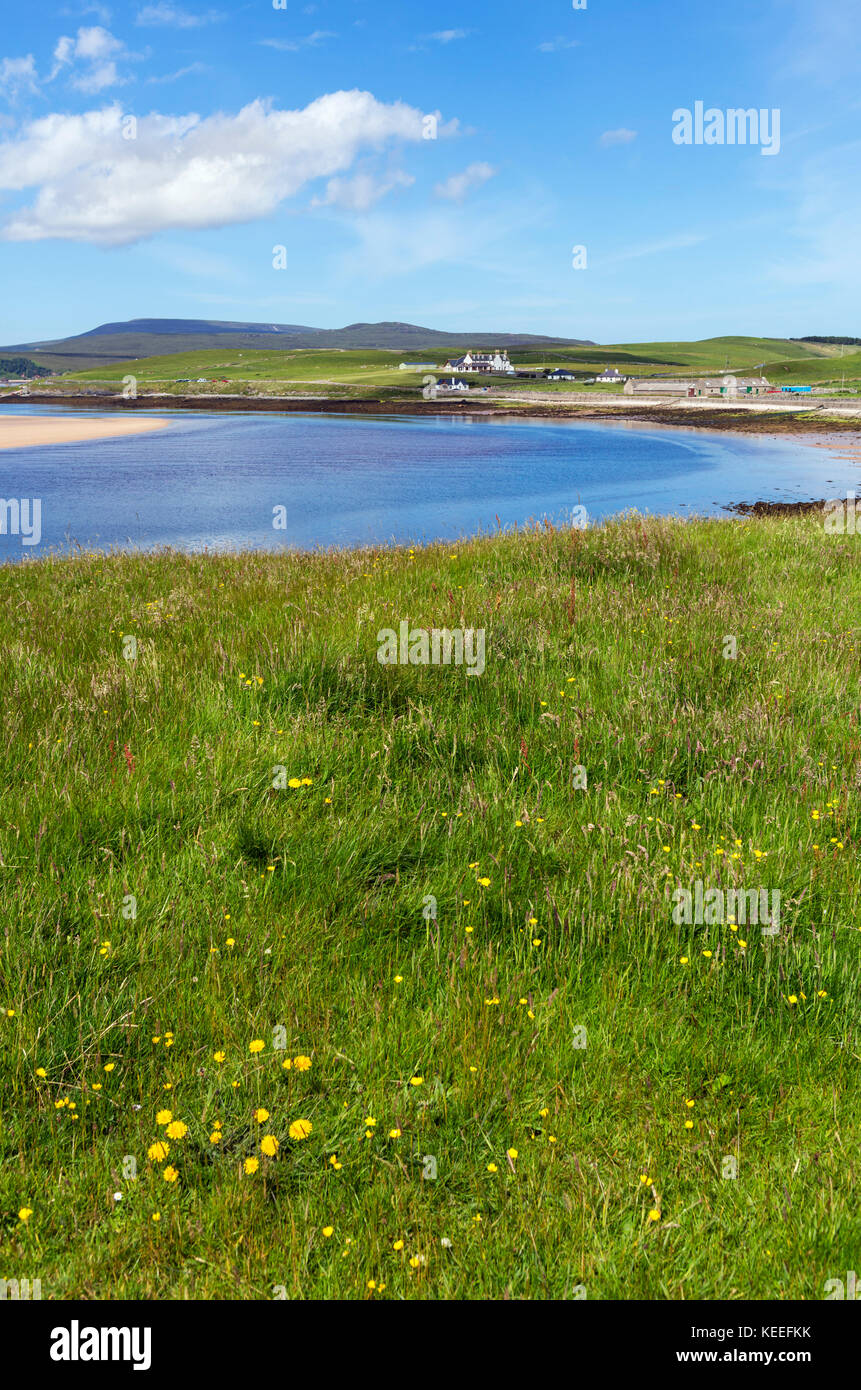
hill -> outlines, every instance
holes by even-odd
[[[203,351],[220,348],[283,350],[287,348],[320,349],[372,349],[414,353],[433,350],[551,345],[594,346],[584,339],[560,339],[530,334],[487,332],[447,332],[399,322],[355,323],[340,329],[318,329],[301,325],[170,319],[138,319],[104,324],[76,336],[0,348],[0,354],[26,353],[44,366],[57,370],[82,370],[157,355]]]

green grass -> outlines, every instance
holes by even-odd
[[[289,351],[219,348],[148,357],[70,373],[51,384],[74,390],[82,384],[107,384],[118,390],[124,376],[135,375],[141,391],[162,391],[177,395],[235,393],[362,397],[369,395],[418,395],[426,374],[399,371],[400,361],[426,360],[444,367],[446,352],[432,348],[429,353],[402,351],[300,349]],[[774,339],[730,337],[691,342],[632,344],[595,348],[560,348],[511,350],[511,361],[519,367],[568,366],[593,375],[607,366],[615,366],[626,375],[714,374],[723,370],[728,359],[730,371],[750,372],[767,358],[766,374],[778,381],[802,384],[858,373],[861,355],[855,354],[840,361],[825,348]],[[523,390],[565,394],[585,390],[618,394],[618,388],[496,378],[491,380],[474,378],[473,385],[490,384],[494,391]],[[227,378],[227,385],[217,381],[198,386],[196,378]]]
[[[309,555],[82,555],[0,568],[3,726],[0,831],[0,1277],[41,1278],[43,1298],[106,1297],[313,1298],[383,1298],[565,1298],[583,1284],[590,1299],[812,1298],[858,1263],[861,969],[858,875],[860,538],[830,536],[810,517],[777,521],[622,520],[588,532],[542,529],[420,549]],[[671,893],[701,878],[707,886],[764,886],[782,893],[781,935],[673,924]],[[414,626],[486,628],[487,671],[378,665],[376,633],[404,619]],[[176,1183],[148,1155],[165,1108],[189,1130],[169,1143]],[[279,1139],[278,1158],[261,1157],[261,1135]],[[314,1126],[304,1142],[288,1137],[299,1118]],[[276,765],[300,786],[273,789]],[[728,633],[738,639],[737,660],[722,657]],[[127,635],[139,642],[135,661],[122,658]]]

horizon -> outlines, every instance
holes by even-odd
[[[139,316],[143,289],[157,288],[159,317],[306,323],[328,330],[356,322],[405,322],[449,333],[525,333],[614,344],[745,335],[799,337],[799,324],[822,336],[840,336],[848,296],[861,285],[855,246],[861,199],[853,172],[858,141],[846,133],[846,114],[861,107],[854,85],[861,45],[851,0],[835,0],[824,12],[795,0],[769,0],[754,13],[692,12],[679,0],[664,0],[660,16],[631,0],[554,4],[526,14],[510,0],[477,0],[460,28],[455,14],[426,21],[390,0],[324,0],[302,7],[137,3],[127,11],[93,0],[82,0],[46,17],[39,7],[8,16],[0,49],[0,263],[6,275],[0,338],[7,343],[49,341]]]

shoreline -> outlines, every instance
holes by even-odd
[[[551,403],[448,400],[440,401],[311,397],[179,396],[152,393],[130,400],[115,396],[35,394],[0,398],[0,407],[20,405],[63,406],[73,410],[132,412],[154,410],[175,412],[244,413],[259,412],[413,416],[462,415],[474,418],[527,419],[549,422],[571,420],[649,424],[776,437],[833,433],[861,435],[861,413],[829,414],[826,404],[818,404],[814,409],[768,408],[754,405],[692,406],[638,403],[630,405],[568,402],[556,405]],[[846,410],[838,401],[832,409]],[[0,423],[5,416],[0,408]]]

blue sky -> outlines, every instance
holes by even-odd
[[[676,0],[552,0],[417,4],[404,0],[271,1],[45,4],[5,6],[0,47],[0,342],[36,341],[131,317],[207,317],[338,327],[354,321],[403,320],[443,329],[543,332],[604,342],[685,339],[728,333],[860,335],[861,47],[858,0],[763,0],[756,5],[716,6]],[[673,140],[675,111],[705,107],[780,111],[780,149],[770,156],[755,144],[680,145]],[[585,268],[573,269],[573,247],[586,247]]]

